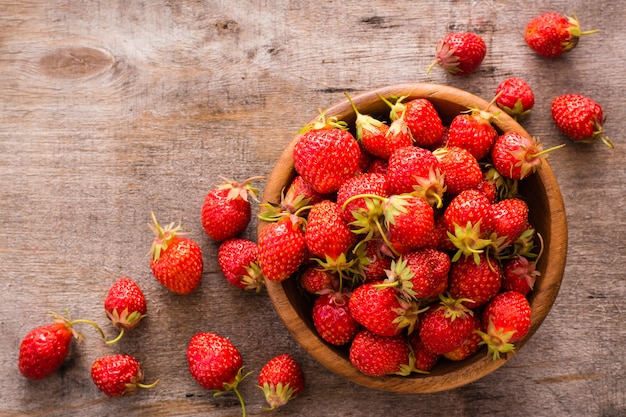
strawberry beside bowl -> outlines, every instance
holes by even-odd
[[[367,376],[350,363],[348,347],[331,345],[323,340],[318,334],[313,323],[312,314],[313,298],[305,296],[295,276],[283,281],[266,280],[268,294],[278,315],[297,342],[313,357],[325,367],[357,384],[384,391],[408,393],[427,393],[452,389],[480,379],[503,365],[513,356],[513,352],[503,354],[495,361],[484,346],[475,354],[461,361],[440,360],[427,374],[413,373],[408,376]],[[519,182],[520,193],[525,199],[529,208],[529,220],[543,240],[543,252],[537,263],[537,268],[540,274],[535,283],[533,291],[528,294],[528,300],[532,311],[530,329],[525,338],[515,343],[515,353],[526,343],[542,323],[552,306],[559,290],[565,265],[567,245],[567,225],[562,197],[554,175],[545,159],[535,173]],[[423,83],[404,83],[382,87],[353,96],[352,101],[361,114],[382,116],[389,113],[389,106],[381,97],[388,99],[406,96],[404,103],[416,98],[425,98],[431,101],[446,126],[455,116],[471,107],[487,111],[490,105],[487,101],[460,89],[442,85]],[[293,152],[298,136],[296,136],[282,153],[269,177],[263,193],[262,202],[278,204],[285,189],[296,175]],[[357,115],[347,99],[330,106],[326,111],[326,118],[334,116],[353,127]],[[513,119],[501,111],[492,123],[500,133],[515,132],[527,137],[531,136]],[[268,226],[266,222],[259,220],[258,233]]]

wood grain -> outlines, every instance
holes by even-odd
[[[4,271],[0,284],[0,416],[201,416],[232,416],[241,414],[234,396],[214,397],[189,378],[184,350],[194,332],[210,330],[229,336],[242,352],[247,369],[257,371],[273,355],[289,351],[300,362],[307,377],[307,391],[283,410],[283,415],[318,416],[321,404],[334,415],[413,415],[618,416],[626,414],[625,326],[624,281],[626,221],[623,186],[626,170],[621,134],[626,128],[622,112],[626,78],[622,70],[626,52],[617,40],[626,39],[624,7],[618,2],[553,1],[549,8],[541,1],[358,1],[220,0],[129,2],[125,1],[28,0],[0,3],[0,263]],[[568,255],[563,282],[552,309],[529,343],[503,367],[472,384],[443,393],[413,395],[386,393],[359,386],[327,370],[299,347],[277,316],[267,294],[247,294],[227,285],[216,263],[217,245],[205,238],[198,216],[204,196],[222,175],[238,179],[267,174],[300,126],[322,107],[373,88],[399,82],[427,81],[461,88],[489,100],[501,80],[512,75],[524,77],[535,90],[536,105],[523,127],[547,146],[568,143],[548,159],[563,194],[569,233]],[[18,374],[16,365],[19,342],[30,328],[48,321],[47,310],[70,309],[74,317],[97,319],[110,337],[113,333],[102,312],[102,300],[111,283],[124,274],[137,279],[148,298],[148,318],[115,347],[104,346],[95,332],[83,327],[86,338],[60,373],[40,382],[28,382]],[[188,297],[173,296],[151,277],[146,258],[152,235],[147,226],[152,209],[163,222],[179,221],[202,246],[206,265],[201,287]],[[550,118],[551,98],[566,92],[584,93],[602,104],[607,115],[606,132],[616,144],[615,150],[572,143],[559,133]],[[525,21],[547,9],[577,14],[584,29],[600,28],[600,33],[584,37],[573,52],[557,60],[540,59],[525,46],[522,36]],[[160,378],[159,386],[130,397],[109,401],[89,381],[89,366],[96,357],[113,351],[134,354],[143,362],[147,379]],[[459,79],[435,70],[426,75],[437,39],[450,30],[472,30],[482,35],[488,46],[488,54],[476,73]],[[263,402],[253,376],[241,385],[251,415],[262,415]],[[244,236],[254,239],[256,226],[251,224]]]

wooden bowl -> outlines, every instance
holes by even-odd
[[[318,336],[311,318],[312,300],[306,297],[298,287],[296,280],[292,277],[281,283],[266,280],[268,294],[278,315],[291,334],[302,347],[326,368],[358,384],[379,390],[407,393],[426,393],[452,389],[467,384],[485,376],[503,365],[512,357],[513,353],[502,355],[501,359],[495,361],[487,355],[485,348],[466,360],[457,362],[441,359],[428,375],[414,374],[407,377],[398,376],[372,377],[360,373],[348,360],[348,348],[332,346]],[[567,245],[567,225],[563,201],[557,182],[549,165],[545,160],[535,174],[520,182],[520,192],[528,201],[531,222],[543,237],[544,251],[537,267],[541,274],[528,298],[532,309],[531,328],[526,338],[516,344],[517,352],[527,342],[541,324],[551,308],[559,290],[565,265]],[[455,115],[471,106],[486,110],[490,104],[481,98],[459,89],[447,86],[422,83],[405,83],[383,87],[351,97],[362,114],[381,115],[389,113],[389,107],[379,98],[379,94],[385,98],[406,96],[405,102],[415,98],[427,98],[433,103],[445,125],[449,123]],[[262,202],[278,203],[283,189],[295,176],[293,157],[295,137],[281,155],[269,177],[263,193]],[[355,120],[355,115],[348,101],[344,100],[329,107],[326,116],[336,116],[352,125]],[[502,112],[494,124],[500,132],[515,131],[525,135],[529,135],[516,121]],[[258,231],[262,230],[266,224],[259,220]]]

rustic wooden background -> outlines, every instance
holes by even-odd
[[[210,330],[230,337],[242,352],[247,369],[257,371],[271,356],[288,351],[301,363],[307,378],[307,390],[279,413],[298,416],[417,415],[442,416],[626,416],[625,200],[626,159],[622,134],[626,129],[624,118],[626,10],[619,1],[508,1],[274,0],[134,1],[0,1],[0,268],[0,416],[237,416],[239,407],[233,395],[215,398],[188,376],[185,348],[194,332]],[[607,113],[606,131],[616,144],[615,149],[570,143],[549,158],[563,191],[569,226],[568,260],[561,290],[553,309],[538,332],[508,364],[481,380],[450,392],[422,395],[391,394],[363,388],[334,375],[310,358],[293,340],[278,319],[266,294],[247,294],[226,284],[216,262],[217,246],[205,237],[198,217],[204,197],[222,175],[236,179],[268,174],[281,149],[304,122],[344,95],[400,81],[428,81],[460,87],[488,99],[503,78],[521,75],[534,88],[537,104],[524,126],[549,147],[566,141],[549,118],[551,98],[567,92],[583,93],[600,102]],[[82,328],[88,340],[76,349],[71,363],[49,379],[33,383],[20,376],[16,366],[19,342],[29,329],[48,321],[47,311],[69,309],[75,318],[94,318],[113,336],[102,310],[103,299],[111,283],[125,274],[140,283],[148,299],[148,318],[116,346],[107,348],[90,328]],[[172,295],[151,277],[147,255],[152,237],[147,225],[152,209],[163,222],[180,221],[202,246],[206,267],[201,288],[187,297]],[[560,59],[544,60],[525,47],[522,30],[529,19],[549,10],[578,14],[584,29],[600,28],[600,33],[583,38],[575,51]],[[92,384],[88,369],[95,358],[110,351],[135,354],[143,363],[147,381],[160,378],[159,386],[122,399],[107,399]],[[471,30],[485,37],[488,53],[479,71],[465,78],[449,77],[437,68],[426,76],[437,39],[450,31]],[[260,415],[264,402],[253,376],[241,385],[250,415]],[[255,238],[253,223],[245,236]]]

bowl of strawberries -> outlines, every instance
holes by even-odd
[[[259,264],[265,278],[267,290],[278,316],[301,347],[328,369],[360,385],[391,392],[426,393],[452,389],[480,379],[505,364],[528,341],[550,311],[559,290],[566,261],[567,226],[562,196],[541,143],[505,112],[480,97],[450,86],[424,83],[404,83],[373,89],[335,103],[305,124],[282,153],[268,179],[263,194],[258,227]]]

